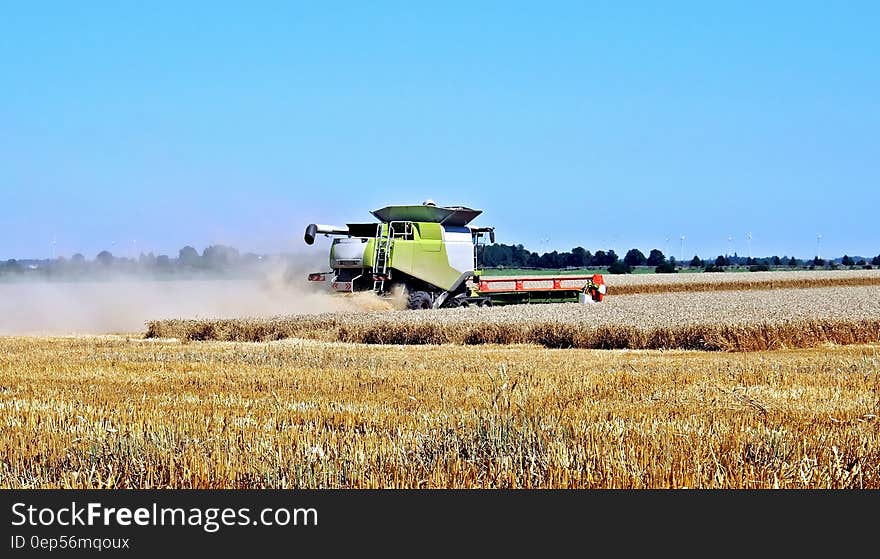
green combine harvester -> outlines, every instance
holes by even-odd
[[[372,290],[380,296],[388,297],[401,288],[405,291],[408,309],[448,308],[473,305],[488,306],[495,304],[574,301],[598,302],[603,300],[606,290],[602,275],[579,276],[571,275],[524,277],[484,276],[480,270],[479,256],[486,241],[495,242],[494,227],[476,227],[469,224],[483,211],[460,206],[439,207],[430,199],[419,205],[388,206],[371,212],[379,223],[349,223],[344,227],[315,224],[307,225],[304,237],[306,243],[312,245],[319,234],[333,238],[329,259],[331,271],[308,274],[309,281],[330,282],[330,289],[341,294]]]

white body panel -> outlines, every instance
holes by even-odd
[[[365,243],[359,238],[339,238],[333,240],[332,249],[332,256],[330,260],[330,267],[334,269],[339,268],[359,268],[363,266]]]
[[[474,271],[474,248],[472,235],[470,231],[467,227],[459,226],[443,226],[443,238],[448,258],[449,264],[453,269],[463,272]]]
[[[348,234],[348,228],[339,226],[323,224],[315,224],[317,233],[326,234]]]

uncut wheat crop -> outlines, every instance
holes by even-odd
[[[269,319],[165,320],[148,323],[147,338],[178,338],[186,341],[205,340],[262,341],[289,338],[302,338],[380,344],[441,344],[530,343],[559,348],[642,349],[692,349],[744,351],[816,346],[827,343],[848,344],[880,341],[880,286],[805,289],[687,292],[617,296],[609,295],[602,303],[582,305],[575,303],[516,305],[488,308],[468,308],[410,311],[352,312],[280,317]]]
[[[748,353],[564,350],[549,351],[537,346],[376,346],[297,340],[263,343],[205,342],[200,344],[124,338],[0,338],[0,488],[10,488],[880,488],[880,345]]]
[[[719,291],[733,290],[737,291],[777,289],[870,286],[880,286],[880,270],[836,270],[834,271],[784,271],[659,274],[605,275],[605,279],[612,293],[617,295],[680,292]]]

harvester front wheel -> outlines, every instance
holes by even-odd
[[[445,300],[442,306],[444,308],[453,308],[468,307],[469,303],[466,298],[461,295],[456,296],[451,296]]]
[[[409,294],[407,308],[411,310],[430,309],[433,307],[431,295],[424,291],[414,291]]]

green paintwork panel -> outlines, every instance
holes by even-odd
[[[441,225],[434,223],[414,223],[414,231],[413,240],[393,239],[390,254],[389,267],[407,274],[443,289],[450,289],[464,271],[455,269],[450,266],[442,236]],[[374,254],[376,239],[372,238],[365,243],[364,262],[364,267],[372,270],[374,263]]]
[[[417,241],[395,240],[392,252],[391,267],[446,290],[450,289],[463,272],[455,269],[450,266],[445,248],[441,241]]]
[[[414,259],[419,251],[418,242],[414,241],[407,241],[395,240],[393,244],[391,255],[390,267],[404,272],[410,274],[413,267]]]
[[[371,237],[365,244],[364,261],[364,268],[372,269],[374,265],[374,255],[376,239]]]
[[[421,249],[428,252],[440,252],[442,243],[442,229],[440,225],[436,223],[417,223],[414,227],[417,232],[417,236],[419,240],[419,244]]]
[[[442,228],[440,224],[434,223],[416,223],[414,225],[420,239],[424,241],[430,240],[437,241],[442,241]]]

